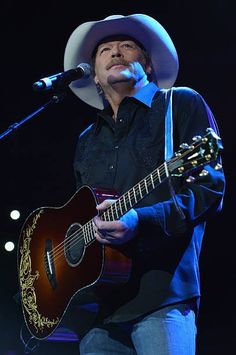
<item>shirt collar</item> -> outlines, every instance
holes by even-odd
[[[160,90],[156,84],[152,82],[149,83],[143,87],[131,97],[141,102],[150,108],[152,103],[153,98],[157,91],[161,91]],[[101,118],[103,118],[104,119],[106,115],[112,115],[112,110],[109,104],[106,108],[101,111],[97,112],[98,119],[96,123],[95,124],[95,131],[96,133],[101,123]]]
[[[156,92],[160,90],[157,86],[157,85],[152,82],[150,82],[133,95],[133,97],[143,103],[149,107],[151,107],[152,102],[153,98],[156,93]]]

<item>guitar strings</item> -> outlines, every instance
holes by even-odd
[[[72,235],[68,237],[66,241],[63,241],[56,246],[53,250],[49,252],[51,258],[52,257],[53,257],[53,261],[55,261],[63,255],[64,255],[64,248],[66,252],[67,251],[67,247],[71,248],[73,247],[83,239],[84,239],[84,228],[90,229],[90,233],[91,231],[91,225],[92,227],[92,232],[94,233],[93,223],[91,219],[82,227],[82,231],[78,232],[80,233],[75,232],[71,234]],[[174,161],[179,159],[179,157],[175,156],[168,162],[163,163],[165,164],[163,164],[152,173],[149,176],[152,174],[154,178],[158,178],[159,180],[159,174],[163,174],[166,170],[166,168],[165,163],[166,163],[167,167],[171,162],[172,164]],[[125,204],[124,199],[125,195],[128,195],[129,191],[136,188],[137,188],[139,185],[142,190],[145,186],[145,190],[147,187],[145,183],[147,177],[143,179],[138,183],[131,189],[124,194],[121,199],[124,208],[125,208]],[[113,216],[113,205],[111,205],[103,214],[111,212],[111,216]],[[182,153],[181,158],[182,158],[189,153],[189,149],[188,151]],[[95,241],[93,234],[93,238],[86,244],[88,245]],[[201,142],[194,146],[194,150],[195,149],[203,143]]]
[[[50,256],[54,255],[54,261],[56,260],[63,255],[64,255],[64,248],[67,252],[67,246],[69,246],[69,248],[73,247],[83,239],[84,239],[84,232],[82,231],[78,233],[76,232],[72,233],[70,237],[67,238],[67,240],[62,242],[55,247],[53,251],[49,252]],[[154,179],[158,178],[159,180],[159,174],[164,174],[162,173],[166,171],[165,170],[164,163],[161,167],[152,173]],[[139,185],[141,189],[147,188],[146,187],[144,180],[146,179],[142,179],[140,183],[136,184],[133,188],[134,189],[138,187]],[[114,211],[112,211],[114,206],[112,204],[103,214],[111,212],[112,216]],[[87,229],[91,229],[91,226],[88,225],[92,225],[92,220],[90,220],[81,229],[86,228],[87,225],[88,227]],[[126,209],[125,204],[124,199],[125,198],[121,199],[121,206]],[[94,240],[93,238],[87,245],[91,244]],[[129,191],[125,193],[122,197],[125,197],[126,194],[127,196]],[[172,163],[173,161],[175,159],[172,159]],[[94,232],[94,229],[91,230]],[[159,173],[158,172],[159,169]]]
[[[92,221],[94,220],[90,220],[82,227],[82,231],[78,233],[77,231],[71,234],[66,240],[67,241],[63,241],[56,246],[53,250],[49,252],[50,256],[55,261],[63,255],[64,255],[64,250],[67,251],[67,247],[71,248],[73,247],[83,239],[84,239],[84,233],[83,229],[86,228],[91,230],[91,224],[92,226],[92,232],[94,233],[93,223]],[[162,164],[158,170],[157,168],[152,174],[154,178],[155,179],[159,179],[159,174],[163,175],[162,174],[166,171],[164,164]],[[133,189],[137,188],[139,185],[142,190],[146,189],[146,186],[144,181],[146,178],[137,183],[133,188]],[[126,208],[124,200],[125,195],[128,195],[129,189],[122,197],[120,201],[121,201],[121,209],[126,209]],[[113,203],[103,214],[111,212],[110,217],[114,215],[114,208]],[[91,244],[96,239],[92,239],[87,245]]]

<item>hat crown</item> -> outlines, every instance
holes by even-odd
[[[120,18],[123,18],[125,16],[121,15],[111,15],[107,17],[102,21],[107,20],[112,20]]]

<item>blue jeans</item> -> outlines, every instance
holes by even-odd
[[[80,354],[83,355],[111,355],[115,354],[144,355],[194,355],[196,350],[196,336],[195,313],[188,305],[183,304],[179,304],[166,307],[160,310],[154,312],[136,321],[115,324],[111,323],[101,327],[92,328],[82,339],[80,343]]]

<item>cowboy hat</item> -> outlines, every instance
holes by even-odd
[[[77,27],[70,36],[67,42],[64,55],[64,70],[75,69],[81,63],[90,63],[92,54],[97,44],[105,37],[116,35],[126,35],[132,37],[142,44],[148,53],[152,62],[154,73],[154,80],[159,87],[166,89],[172,87],[175,81],[178,73],[179,64],[178,61],[178,56],[174,45],[170,37],[167,32],[160,23],[148,15],[140,14],[134,14],[129,16],[117,15],[109,16],[102,20],[98,21],[85,22]],[[70,89],[82,100],[88,104],[99,109],[104,109],[104,99],[98,92],[94,81],[92,75],[89,77],[74,81],[70,85]]]

